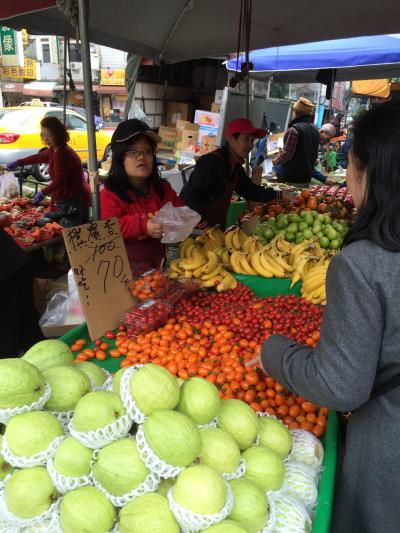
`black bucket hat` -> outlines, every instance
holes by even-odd
[[[146,135],[153,143],[158,144],[162,142],[162,139],[157,134],[150,130],[148,125],[140,120],[134,119],[129,119],[120,123],[119,123],[111,138],[111,143],[117,143],[126,141],[135,137],[139,135]]]

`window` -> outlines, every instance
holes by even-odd
[[[72,62],[82,62],[82,59],[81,52],[77,44],[75,43],[70,43],[69,52],[69,61]]]
[[[7,111],[1,115],[0,122],[0,128],[8,129],[12,131],[19,127],[23,126],[32,116],[32,111],[24,109],[25,110],[19,110]]]
[[[87,131],[87,126],[86,121],[76,115],[72,114],[68,114],[67,116],[68,128],[69,129],[77,131]]]
[[[42,44],[42,51],[43,63],[51,63],[50,47],[49,44]]]
[[[50,111],[45,114],[46,118],[49,117],[55,117],[61,121],[62,123],[63,121],[63,113],[60,111],[59,111],[53,110],[55,111]]]

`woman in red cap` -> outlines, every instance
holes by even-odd
[[[152,267],[159,267],[165,255],[165,245],[160,242],[164,231],[162,225],[152,222],[152,216],[164,205],[170,202],[176,207],[184,205],[166,180],[161,179],[156,163],[156,145],[161,142],[161,138],[149,129],[148,125],[136,119],[130,119],[119,124],[111,139],[112,159],[110,171],[104,188],[101,192],[101,215],[103,219],[117,217],[125,243],[129,260],[134,274],[140,274]]]
[[[255,127],[250,120],[242,118],[231,121],[226,128],[225,135],[227,140],[225,146],[199,158],[195,168],[180,194],[181,198],[185,204],[200,214],[202,218],[201,226],[212,226],[218,224],[224,228],[226,224],[226,218],[233,192],[246,199],[252,201],[267,202],[276,198],[279,193],[271,188],[267,188],[254,184],[246,174],[243,165],[253,147],[254,140],[262,138],[266,135],[265,131]]]

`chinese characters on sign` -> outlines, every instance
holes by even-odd
[[[0,54],[3,60],[3,65],[7,66],[11,66],[22,67],[24,63],[22,36],[21,32],[17,32],[10,28],[1,25],[0,30]]]
[[[10,77],[22,79],[31,79],[36,80],[36,61],[32,59],[28,58],[24,58],[24,67],[12,66],[2,66],[0,57],[0,77]]]
[[[125,86],[125,69],[117,69],[113,70],[109,69],[101,69],[100,74],[100,85],[105,86]]]
[[[99,338],[108,329],[112,329],[116,327],[123,312],[130,308],[134,304],[129,290],[129,286],[132,280],[130,267],[117,219],[107,219],[63,230],[63,235],[87,324],[91,339]]]
[[[2,55],[16,55],[16,46],[15,31],[10,28],[6,27],[1,27],[0,33],[1,39],[1,49]]]

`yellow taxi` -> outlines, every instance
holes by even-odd
[[[45,117],[54,116],[63,121],[63,108],[59,106],[49,106],[41,104],[25,105],[17,107],[0,108],[0,165],[6,165],[14,161],[37,153],[46,148],[40,137],[40,121]],[[69,144],[77,153],[84,164],[88,161],[87,121],[84,115],[72,109],[67,109],[66,116],[70,140]],[[97,157],[99,162],[108,159],[110,155],[110,146],[112,130],[102,130],[96,124],[96,137]],[[47,165],[41,164],[25,169],[41,181],[49,181]]]

